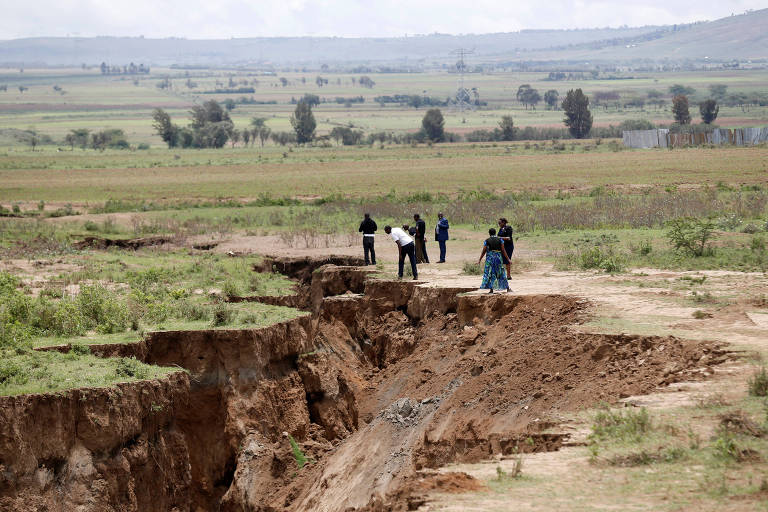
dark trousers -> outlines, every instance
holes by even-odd
[[[415,238],[415,251],[417,263],[429,263],[429,259],[427,254],[425,240],[424,238]]]
[[[440,252],[440,257],[439,261],[441,262],[445,262],[446,252],[446,241],[444,240],[440,240],[438,241]]]
[[[401,247],[399,258],[398,267],[398,276],[402,278],[404,269],[404,263],[406,255],[407,255],[410,261],[411,266],[414,279],[418,278],[415,254],[415,247],[413,242]]]
[[[374,237],[363,236],[363,244],[365,265],[374,264],[375,266],[376,262],[374,244]],[[370,261],[369,258],[369,252],[370,254]]]

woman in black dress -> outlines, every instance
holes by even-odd
[[[506,269],[507,279],[511,279],[510,270],[510,260],[514,249],[513,234],[513,230],[511,226],[510,227],[506,218],[499,218],[498,224],[500,228],[498,232],[498,237],[504,241],[505,254],[503,254],[504,258],[504,264]]]

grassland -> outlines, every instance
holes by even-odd
[[[562,151],[553,148],[551,143],[529,144],[451,144],[417,147],[387,146],[383,148],[300,148],[289,151],[273,148],[263,152],[255,149],[166,151],[160,150],[130,154],[123,152],[89,152],[43,153],[18,155],[7,153],[0,161],[0,201],[102,202],[111,199],[176,199],[255,198],[262,194],[297,197],[341,195],[353,198],[376,197],[392,191],[401,194],[422,192],[454,194],[461,190],[485,189],[496,192],[517,192],[541,189],[562,190],[582,189],[603,185],[713,185],[720,181],[737,184],[765,184],[768,151],[765,147],[664,150],[615,151],[606,143],[598,147],[592,140]]]
[[[150,114],[154,107],[165,108],[177,122],[184,124],[191,106],[206,100],[246,99],[269,104],[239,104],[231,113],[237,128],[247,127],[253,116],[265,117],[272,131],[290,131],[289,117],[293,110],[291,101],[308,93],[318,95],[323,102],[315,110],[319,134],[326,134],[335,126],[350,126],[369,132],[385,131],[401,133],[418,129],[425,109],[391,104],[381,106],[373,100],[379,95],[416,94],[444,100],[455,94],[457,76],[452,73],[438,71],[412,74],[380,73],[369,74],[376,84],[371,90],[353,82],[360,74],[320,74],[330,82],[321,88],[314,83],[317,73],[283,72],[273,75],[225,70],[181,70],[155,68],[150,76],[102,76],[95,70],[47,70],[25,69],[22,74],[16,69],[0,70],[0,85],[8,85],[8,90],[0,93],[0,126],[21,130],[34,129],[60,142],[69,130],[77,128],[122,128],[132,144],[147,143],[162,146],[151,127]],[[502,115],[512,114],[517,126],[562,127],[562,111],[546,110],[541,103],[538,109],[526,109],[515,100],[519,85],[528,84],[542,92],[553,88],[563,97],[568,89],[581,88],[589,95],[599,92],[618,91],[623,98],[645,97],[651,89],[665,94],[666,104],[663,108],[593,108],[596,126],[617,125],[625,120],[641,118],[664,123],[672,122],[667,88],[675,83],[695,88],[693,115],[697,117],[695,102],[708,98],[708,85],[725,84],[729,93],[748,93],[765,90],[768,80],[767,71],[732,70],[734,71],[611,73],[609,79],[554,82],[545,80],[547,73],[471,73],[465,86],[477,89],[484,107],[464,113],[444,107],[446,130],[459,133],[477,129],[493,129]],[[717,122],[725,127],[764,124],[768,121],[768,108],[753,106],[748,108],[722,107]],[[236,87],[253,86],[255,93],[201,94],[227,87],[231,77]],[[336,98],[359,97],[366,101],[361,104],[336,103]],[[168,77],[173,85],[170,89],[158,89],[157,84]],[[0,137],[0,146],[15,144]],[[187,79],[195,83],[195,88],[186,87]],[[29,87],[24,93],[18,92],[18,86]],[[54,90],[54,85],[63,89],[64,95]],[[287,80],[284,87],[279,78]]]

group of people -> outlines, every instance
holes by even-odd
[[[485,263],[481,288],[486,289],[492,294],[495,289],[509,291],[510,267],[510,259],[514,250],[513,231],[506,218],[498,219],[499,232],[494,228],[489,229],[489,237],[484,242],[478,265],[485,256]],[[385,233],[390,236],[397,246],[399,254],[398,265],[398,277],[403,278],[405,258],[408,257],[411,267],[414,280],[418,279],[417,264],[429,262],[426,246],[426,222],[417,214],[413,214],[414,226],[404,225],[400,228],[387,225],[384,229]],[[369,213],[365,213],[358,232],[363,233],[363,246],[365,265],[376,264],[374,239],[378,226]],[[438,213],[434,233],[440,249],[440,260],[436,263],[445,263],[446,253],[446,242],[449,238],[449,223],[442,213]]]
[[[403,278],[405,257],[408,256],[414,280],[418,278],[417,264],[430,263],[426,247],[426,222],[417,214],[413,214],[414,226],[406,224],[399,228],[386,225],[384,229],[385,233],[390,236],[397,246],[399,251],[398,270],[399,277]],[[359,232],[363,233],[363,246],[365,265],[376,264],[375,251],[375,233],[378,228],[376,222],[371,218],[369,213],[365,213],[359,228]],[[446,242],[449,238],[448,232],[450,227],[448,221],[442,213],[438,213],[434,234],[439,246],[440,255],[438,263],[445,263],[446,253]]]

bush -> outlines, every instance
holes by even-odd
[[[484,271],[484,267],[480,264],[476,262],[464,262],[463,267],[463,273],[469,275],[482,275]]]
[[[128,358],[120,358],[115,369],[115,374],[119,377],[132,377],[140,380],[142,379],[146,379],[149,375],[148,369],[140,362],[133,357]]]
[[[213,312],[211,325],[214,327],[217,327],[229,324],[234,320],[234,312],[230,309],[223,303],[219,303],[213,308]]]
[[[229,298],[238,296],[242,293],[240,287],[237,282],[231,279],[224,282],[222,291],[225,297]]]
[[[714,222],[710,219],[703,220],[692,217],[683,217],[669,221],[666,235],[675,250],[680,250],[694,257],[699,257],[712,252],[709,246],[710,241],[715,238],[714,227]]]
[[[19,365],[11,359],[2,358],[0,361],[0,385],[11,384],[11,383],[20,384],[25,383],[28,379],[24,371],[23,367]]]
[[[768,372],[764,366],[760,370],[755,372],[748,380],[748,390],[750,396],[763,397],[768,396]]]
[[[101,285],[98,284],[89,286],[83,286],[78,297],[78,303],[84,316],[89,322],[99,333],[108,334],[125,331],[129,323],[129,318],[128,311],[124,304],[120,302],[115,294]]]
[[[561,258],[561,265],[567,268],[577,268],[585,270],[599,269],[611,273],[621,272],[625,270],[626,266],[626,256],[618,251],[616,247],[618,240],[615,235],[603,235],[595,238],[588,236],[583,237],[576,241],[575,246],[572,250],[565,253]]]
[[[735,231],[742,224],[742,219],[735,213],[730,213],[717,218],[717,226],[720,230],[727,231]]]
[[[590,436],[591,440],[611,438],[625,440],[629,439],[637,441],[647,434],[652,428],[652,423],[646,409],[642,407],[639,411],[631,410],[613,412],[606,409],[597,413],[594,419]]]

